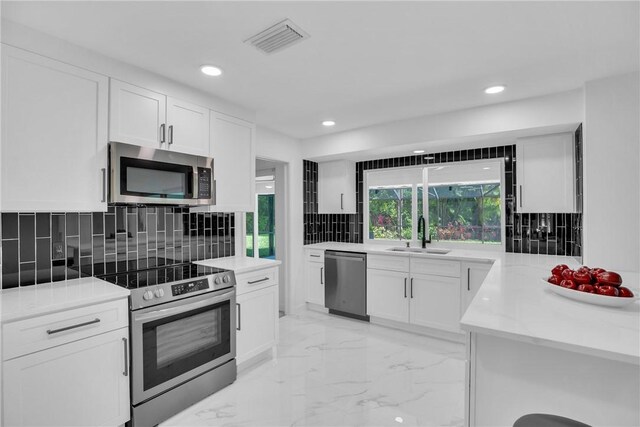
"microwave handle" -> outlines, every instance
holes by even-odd
[[[138,315],[134,314],[133,322],[143,322],[152,321],[161,318],[190,311],[195,309],[200,308],[230,299],[235,295],[235,288],[220,295],[215,296],[184,305],[180,305],[170,308],[156,310]]]
[[[214,179],[212,182],[213,182],[212,188],[213,192],[212,197],[212,204],[215,205],[216,205],[217,199],[217,180]]]
[[[102,197],[101,202],[104,203],[106,202],[106,168],[101,168],[102,180]]]

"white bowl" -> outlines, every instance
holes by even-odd
[[[578,301],[597,305],[613,307],[622,307],[632,303],[640,299],[638,292],[634,291],[634,297],[617,297],[588,293],[570,289],[549,283],[546,279],[542,279],[549,287],[553,292],[564,297]]]

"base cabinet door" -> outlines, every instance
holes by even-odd
[[[462,295],[461,302],[462,305],[461,310],[461,317],[466,310],[481,286],[490,269],[491,269],[492,264],[467,262],[462,264],[461,281],[461,291]]]
[[[367,271],[367,314],[373,316],[381,318],[405,323],[409,321],[409,312],[408,293],[409,279],[407,273],[394,271],[369,269]]]
[[[40,211],[106,211],[106,189],[108,102],[108,77],[47,58],[20,49],[2,45],[2,141],[1,152],[2,210],[27,212]]]
[[[129,410],[128,327],[113,331],[16,358],[3,363],[3,426],[114,426],[122,424],[129,420]]]
[[[440,276],[414,274],[411,279],[410,288],[410,323],[417,325],[445,330],[452,332],[460,332],[460,279],[456,278]]]
[[[307,288],[306,301],[312,303],[323,306],[325,305],[324,296],[324,263],[307,262],[306,269],[306,280]]]
[[[237,306],[236,341],[236,359],[239,364],[274,346],[277,341],[278,323],[278,285],[238,295],[236,301]]]

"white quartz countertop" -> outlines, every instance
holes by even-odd
[[[211,267],[233,270],[235,274],[239,274],[263,268],[273,267],[281,264],[282,261],[242,256],[236,256],[232,257],[217,258],[201,261],[196,261],[195,263]]]
[[[130,291],[124,288],[94,277],[76,279],[0,290],[0,317],[2,324],[13,321],[100,303],[129,297]]]
[[[565,298],[552,292],[542,278],[548,277],[553,266],[562,263],[576,269],[580,265],[573,257],[506,253],[489,251],[453,250],[445,255],[388,252],[390,246],[368,245],[330,242],[304,246],[307,249],[323,249],[353,251],[398,256],[426,257],[456,260],[495,260],[492,267],[475,297],[461,319],[462,328],[468,331],[499,336],[630,363],[640,364],[640,302],[636,301],[626,307],[614,308],[593,305]],[[619,271],[623,278],[623,285],[630,288],[636,295],[640,294],[640,274]]]

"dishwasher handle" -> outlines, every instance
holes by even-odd
[[[325,251],[325,259],[348,260],[346,261],[364,262],[366,259],[366,254],[360,253],[343,252],[329,251]]]

